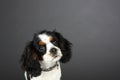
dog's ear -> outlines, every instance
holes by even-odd
[[[72,43],[71,43],[59,33],[55,31],[53,31],[53,32],[58,39],[58,45],[60,48],[63,55],[60,61],[60,62],[65,63],[69,61],[71,57],[71,47]]]
[[[24,50],[24,54],[23,52],[21,59],[22,65],[23,70],[26,71],[28,71],[26,72],[32,76],[30,77],[35,76],[36,76],[40,75],[41,71],[41,70],[38,57],[34,49],[33,42],[34,41],[32,41],[28,43]]]

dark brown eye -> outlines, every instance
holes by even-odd
[[[58,42],[55,40],[53,40],[52,43],[55,44]]]
[[[40,46],[39,48],[41,52],[45,51],[45,47],[44,46]]]

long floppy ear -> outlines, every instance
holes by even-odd
[[[59,33],[55,31],[53,31],[53,32],[58,39],[58,44],[61,50],[63,55],[60,61],[60,62],[64,63],[68,62],[71,58],[71,54],[72,56],[71,51],[71,47],[72,43],[71,43],[66,39]]]
[[[27,72],[28,75],[31,75],[28,77],[33,77],[34,76],[35,77],[39,75],[40,75],[41,71],[41,70],[38,58],[37,57],[36,53],[34,49],[33,42],[32,41],[28,43],[24,50],[24,54],[23,52],[21,59],[22,65],[23,70]]]

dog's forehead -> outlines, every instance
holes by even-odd
[[[40,40],[46,43],[50,41],[50,39],[52,36],[45,34],[39,34],[38,37]]]

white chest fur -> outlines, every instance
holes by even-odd
[[[60,80],[61,76],[61,70],[60,65],[58,66],[56,66],[53,70],[49,71],[46,72],[42,71],[40,76],[30,78],[32,79],[30,80]]]

